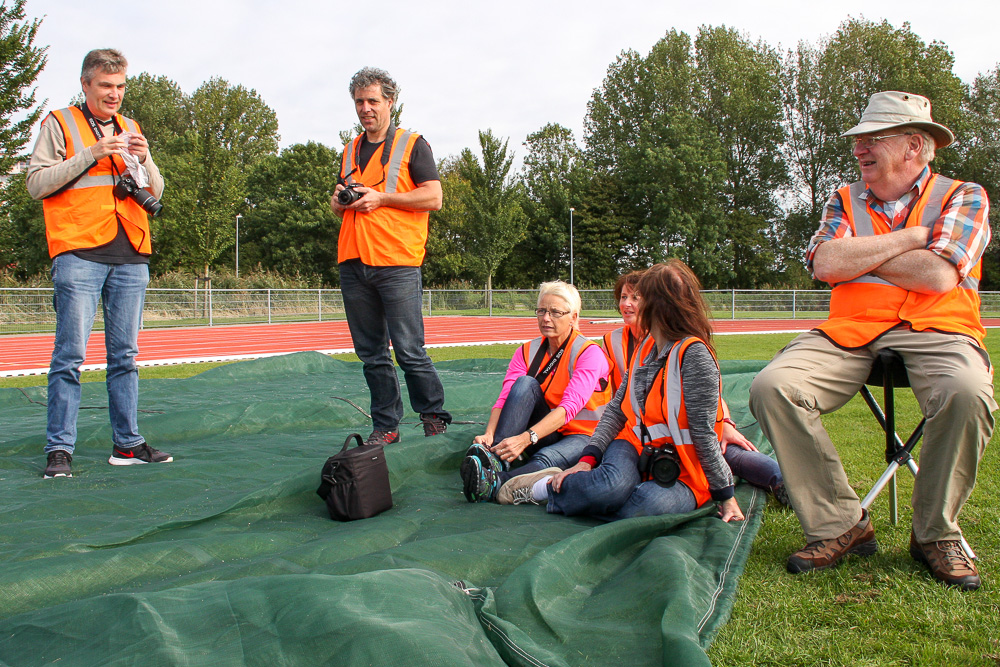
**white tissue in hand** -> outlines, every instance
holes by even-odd
[[[130,153],[127,149],[119,152],[135,182],[139,188],[146,188],[149,184],[148,174],[143,166],[139,163],[138,158]],[[124,132],[119,135],[128,145],[136,134],[131,132]]]

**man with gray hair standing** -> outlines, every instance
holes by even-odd
[[[874,530],[849,481],[820,416],[840,408],[861,389],[880,350],[892,349],[902,356],[914,394],[927,420],[912,500],[913,516],[909,552],[941,582],[968,590],[980,587],[979,573],[963,545],[957,517],[973,488],[979,461],[992,434],[994,409],[991,360],[982,345],[985,334],[980,318],[978,289],[982,254],[990,240],[988,197],[981,186],[934,174],[928,166],[936,151],[955,140],[951,130],[932,120],[930,102],[918,94],[890,91],[873,94],[859,124],[842,135],[850,138],[862,179],[837,191],[826,204],[820,225],[810,244],[805,258],[815,277],[832,284],[829,321],[791,341],[753,381],[749,405],[776,452],[790,500],[805,533],[807,545],[789,557],[786,569],[795,574],[836,566],[847,554],[870,555],[877,550]]]
[[[429,212],[442,207],[442,189],[431,149],[421,135],[394,126],[391,114],[399,93],[396,83],[385,70],[367,67],[353,75],[349,88],[363,132],[344,147],[339,180],[330,204],[335,214],[342,218],[338,244],[339,273],[346,314],[355,349],[362,362],[370,392],[373,429],[365,444],[388,444],[400,441],[398,426],[403,414],[400,386],[389,348],[390,342],[405,378],[412,408],[420,417],[426,437],[445,432],[453,417],[444,409],[444,388],[424,347],[421,272],[428,232]]]
[[[52,260],[53,302],[56,313],[55,345],[48,374],[48,411],[45,478],[72,477],[71,465],[77,434],[77,419],[81,397],[80,370],[100,299],[103,309],[107,363],[106,379],[113,446],[109,462],[113,465],[171,462],[173,456],[150,447],[138,432],[137,417],[138,394],[137,340],[146,289],[150,254],[149,195],[159,198],[165,186],[137,122],[118,113],[125,93],[127,60],[115,49],[95,49],[85,56],[80,80],[85,100],[80,105],[51,112],[44,121],[29,163],[26,184],[30,195],[43,203],[48,250]]]

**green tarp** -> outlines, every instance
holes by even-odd
[[[20,667],[53,663],[72,665],[707,665],[705,650],[726,618],[762,511],[764,496],[744,483],[737,493],[749,521],[724,525],[709,507],[688,515],[635,519],[607,524],[546,514],[541,507],[466,503],[457,470],[466,447],[487,416],[507,366],[501,359],[438,363],[455,423],[445,435],[425,439],[414,415],[408,414],[400,443],[386,448],[395,508],[371,520],[333,523],[315,492],[323,462],[355,431],[368,434],[367,393],[359,364],[340,362],[314,352],[222,366],[190,379],[142,381],[140,428],[152,445],[175,455],[173,464],[109,467],[110,439],[103,383],[85,384],[73,479],[42,480],[45,389],[0,389],[0,664]],[[740,424],[752,422],[744,406],[750,380],[760,363],[724,365],[726,395]],[[761,436],[752,426],[746,432],[757,442]]]

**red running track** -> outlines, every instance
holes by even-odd
[[[250,325],[142,330],[139,335],[138,365],[147,366],[179,363],[257,358],[301,351],[319,351],[324,353],[353,352],[353,347],[346,321]],[[425,339],[428,347],[438,347],[500,343],[519,343],[538,336],[536,319],[520,317],[459,317],[425,317]],[[0,336],[0,377],[46,373],[51,355],[54,335]],[[716,334],[806,331],[823,320],[716,320],[713,324]],[[95,332],[88,344],[84,370],[103,369],[105,352],[102,332]],[[582,319],[580,329],[586,336],[595,338],[621,325],[621,320],[601,319]],[[1000,319],[983,323],[989,326],[1000,326]]]

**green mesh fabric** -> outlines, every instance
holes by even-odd
[[[467,446],[489,413],[507,365],[503,360],[472,360],[437,364],[455,422],[444,435],[426,439],[415,415],[407,413],[400,443],[386,448],[395,507],[373,519],[348,523],[332,522],[316,492],[322,465],[351,432],[369,433],[368,395],[359,364],[338,362],[316,352],[222,366],[190,379],[142,381],[140,426],[151,445],[174,454],[173,464],[109,467],[110,437],[103,384],[85,384],[72,479],[42,480],[45,389],[0,389],[0,664],[7,665],[524,665],[709,665],[704,651],[727,616],[763,507],[763,494],[744,484],[736,489],[748,522],[724,525],[709,507],[690,514],[605,523],[546,514],[542,507],[466,503],[457,469]],[[745,406],[750,380],[762,363],[723,365],[726,397],[740,426],[753,422]],[[753,425],[743,431],[761,443]]]

